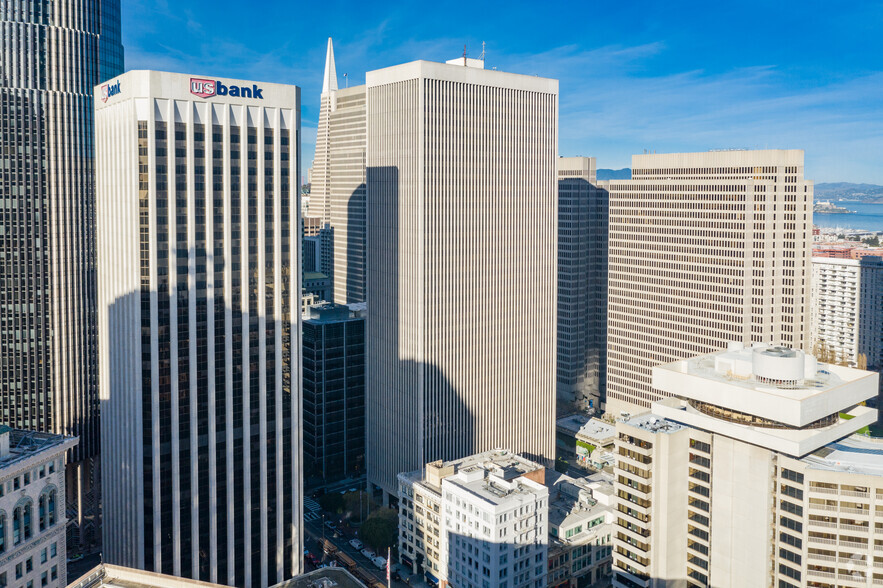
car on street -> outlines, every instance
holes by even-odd
[[[376,555],[374,552],[367,548],[361,550],[361,554],[365,556],[367,558],[373,560],[373,559]]]
[[[386,559],[380,556],[375,556],[377,557],[372,558],[372,562],[378,569],[382,569],[386,567]]]
[[[330,521],[327,521],[324,523],[326,527],[332,530],[336,530],[338,528],[337,527],[334,522]]]
[[[352,547],[358,550],[362,549],[364,545],[363,544],[360,540],[356,539],[353,539],[349,541],[349,543]]]

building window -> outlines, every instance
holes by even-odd
[[[16,507],[13,512],[13,544],[18,545],[24,540],[29,539],[32,535],[32,503],[29,501]]]

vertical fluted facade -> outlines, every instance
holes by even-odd
[[[368,480],[395,496],[398,472],[412,471],[435,459],[451,460],[499,446],[543,460],[554,457],[557,235],[556,173],[558,84],[555,80],[421,61],[367,73],[367,382]]]
[[[365,302],[365,266],[366,250],[365,192],[366,86],[338,89],[332,41],[328,39],[323,88],[321,96],[315,155],[312,168],[310,204],[311,215],[320,218],[331,244],[328,253],[333,257],[330,266],[319,270],[333,279],[333,302],[340,304]]]
[[[366,171],[365,148],[366,134],[365,85],[336,91],[333,98],[335,106],[329,117],[329,171],[330,215],[333,240],[333,276],[334,302],[341,304],[365,302],[365,278],[366,236],[365,209]]]
[[[98,495],[92,461],[99,453],[97,374],[94,169],[92,89],[97,83],[123,71],[119,0],[1,0],[0,5],[0,233],[0,421],[11,426],[77,436],[80,441],[70,455],[68,490],[81,540],[91,542],[96,536],[83,527],[84,521],[97,522]]]
[[[118,93],[103,101],[96,91],[98,175],[100,386],[102,418],[102,468],[115,476],[105,476],[104,561],[203,581],[249,587],[267,587],[297,574],[302,566],[300,311],[294,302],[300,290],[297,187],[300,137],[300,90],[293,86],[200,78],[139,70],[108,82]]]
[[[607,410],[632,412],[666,396],[651,384],[652,367],[726,347],[728,342],[780,344],[802,350],[809,344],[808,306],[810,297],[813,184],[804,178],[804,155],[802,150],[741,150],[632,156],[632,179],[599,183],[609,189],[609,246]]]

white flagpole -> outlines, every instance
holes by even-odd
[[[388,588],[391,588],[391,547],[388,547],[387,568],[387,582]]]

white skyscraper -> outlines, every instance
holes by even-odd
[[[301,571],[300,313],[296,302],[300,294],[297,177],[299,167],[300,95],[298,87],[147,71],[132,71],[108,82],[111,92],[96,88],[96,112],[100,373],[104,483],[104,559],[111,563],[229,585],[267,587]]]
[[[323,226],[329,225],[333,243],[333,265],[329,274],[333,279],[334,301],[340,304],[365,302],[365,197],[366,85],[339,90],[332,43],[329,37],[320,106],[315,156],[312,171],[310,214],[321,219]]]
[[[458,59],[455,65],[419,61],[367,73],[367,267],[367,443],[369,481],[395,496],[397,474],[438,459],[451,460],[496,447],[507,447],[541,461],[554,457],[557,235],[557,80],[484,70],[481,61]]]
[[[609,189],[609,236],[607,366],[607,410],[617,412],[646,406],[665,395],[651,386],[651,367],[725,347],[728,341],[775,343],[801,349],[810,343],[808,313],[813,199],[813,183],[804,179],[804,154],[800,149],[635,155],[632,161],[632,179],[599,183]]]

